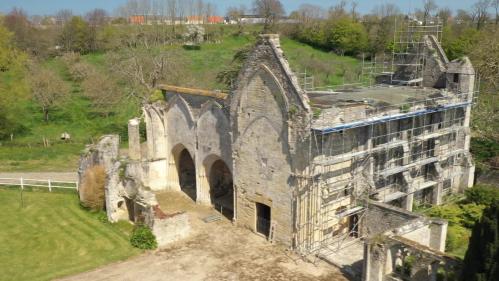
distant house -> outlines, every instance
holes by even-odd
[[[201,16],[187,16],[186,19],[186,23],[189,24],[203,24],[204,20],[203,22],[203,17]]]
[[[245,24],[258,24],[265,23],[265,19],[263,16],[257,15],[242,15],[239,19],[240,23]]]
[[[224,18],[220,16],[209,16],[207,19],[208,24],[220,24],[224,23]]]
[[[129,21],[131,25],[132,24],[142,25],[146,23],[146,17],[143,15],[133,15],[129,17]]]

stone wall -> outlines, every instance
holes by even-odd
[[[156,237],[158,243],[158,247],[161,248],[171,243],[178,241],[187,237],[190,233],[190,228],[189,217],[187,213],[180,213],[167,216],[163,218],[155,218],[152,227],[153,232]]]

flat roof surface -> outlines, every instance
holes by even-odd
[[[334,106],[346,106],[360,104],[366,104],[376,107],[402,104],[410,102],[424,101],[425,99],[443,97],[439,89],[404,86],[378,86],[374,87],[367,87],[335,92],[321,91],[309,91],[307,94],[314,107],[327,108]]]

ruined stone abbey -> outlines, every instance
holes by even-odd
[[[167,190],[183,192],[199,204],[212,206],[239,227],[243,227],[288,247],[305,256],[314,255],[352,271],[360,270],[359,277],[366,281],[389,280],[410,254],[422,260],[408,273],[412,280],[433,280],[439,267],[452,268],[452,260],[443,254],[447,225],[445,221],[430,219],[411,212],[414,205],[441,204],[444,197],[473,185],[474,165],[469,152],[470,135],[469,128],[475,77],[473,67],[467,58],[450,62],[434,37],[425,37],[425,56],[422,79],[407,78],[405,83],[393,83],[411,74],[410,66],[399,72],[379,76],[377,86],[352,88],[341,91],[304,89],[289,66],[276,35],[263,35],[249,55],[230,93],[165,86],[161,86],[165,100],[146,105],[143,109],[143,119],[146,125],[146,142],[141,144],[139,132],[140,118],[129,120],[129,157],[114,164],[119,157],[115,151],[107,160],[108,182],[106,189],[106,205],[109,220],[145,218],[156,225],[153,193]],[[95,157],[86,155],[82,159],[92,162]]]

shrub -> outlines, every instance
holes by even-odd
[[[105,189],[106,174],[105,170],[103,166],[94,166],[86,170],[83,179],[82,184],[80,188],[80,194],[81,204],[85,207],[91,210],[95,211],[99,211],[104,209],[105,205]]]
[[[470,236],[470,231],[467,229],[461,226],[457,225],[449,225],[446,243],[446,251],[449,252],[455,251],[459,249],[464,245],[466,245]]]
[[[130,239],[131,245],[135,247],[141,249],[148,250],[156,249],[158,245],[157,244],[156,238],[149,227],[142,225],[138,225],[140,226],[135,227],[133,231]]]
[[[466,200],[473,203],[487,206],[491,205],[494,201],[498,201],[499,199],[499,188],[492,187],[490,186],[478,185],[474,187],[466,190],[465,193],[467,199]]]

